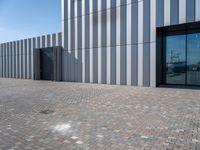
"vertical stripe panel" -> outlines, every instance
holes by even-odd
[[[20,43],[18,40],[16,43],[16,78],[19,78],[19,47]]]
[[[138,44],[139,42],[138,47],[138,85],[141,86],[143,85],[143,3],[145,2],[141,1],[138,4]]]
[[[156,0],[156,23],[157,27],[160,27],[164,25],[164,0]]]
[[[71,28],[70,36],[71,40],[71,54],[70,52],[71,58],[70,57],[71,61],[71,65],[70,69],[71,67],[71,73],[70,71],[71,75],[71,81],[73,81],[74,83],[75,79],[75,50],[74,52],[75,48],[75,33],[74,35],[75,31],[75,26],[74,22],[75,24],[74,20],[75,22],[74,13],[74,1],[72,0],[70,0],[71,2],[70,6],[71,8],[70,20]]]
[[[98,7],[98,0],[93,0],[93,81],[94,83],[98,83],[98,11],[97,13]]]
[[[32,68],[31,63],[31,39],[27,39],[27,78],[30,79],[31,79],[31,66]]]
[[[25,79],[28,77],[26,76],[27,70],[27,40],[25,40],[27,39],[23,40],[23,78]]]
[[[90,22],[89,7],[90,9],[89,4],[89,0],[85,0],[85,15],[86,13],[85,20],[85,49],[86,47],[85,54],[85,82],[90,82],[90,56],[89,58],[90,52]]]
[[[77,29],[78,35],[78,70],[77,68],[78,72],[78,82],[82,82],[82,2],[80,1],[78,1],[78,7],[77,5],[78,9],[78,17],[79,15],[78,20],[78,31]]]
[[[31,41],[31,78],[34,79],[34,51],[36,47],[36,38],[32,38]]]
[[[13,43],[9,42],[9,78],[12,78],[12,44]]]
[[[46,43],[45,41],[45,47],[50,47],[51,45],[51,36],[50,35],[46,35],[45,39]]]
[[[86,72],[84,71],[86,71],[85,56],[86,53],[84,52],[86,51],[85,46],[85,0],[82,0],[82,82],[83,82],[87,81],[85,80],[86,74],[85,76]]]
[[[170,0],[164,0],[164,26],[166,26],[170,25]]]
[[[144,14],[143,21],[143,41],[144,45],[143,50],[143,85],[145,86],[149,86],[150,84],[150,0],[146,0],[144,1],[143,12],[143,16]]]
[[[68,29],[67,34],[68,32],[68,39],[67,37],[68,43],[68,50],[67,48],[68,54],[68,58],[67,56],[68,60],[68,73],[69,81],[72,81],[71,72],[71,0],[68,0]]]
[[[100,36],[101,40],[101,48],[102,46],[101,53],[101,83],[105,84],[107,81],[106,82],[107,78],[106,80],[107,76],[107,45],[106,47],[107,43],[107,26],[106,22],[107,16],[106,4],[107,2],[106,0],[102,0],[101,3],[101,11],[102,9],[101,14],[101,38]]]
[[[127,41],[126,32],[127,25],[126,16],[126,8],[127,10],[126,0],[121,0],[121,5],[122,5],[120,9],[120,84],[122,85],[126,85],[127,76],[126,59],[127,61],[126,54],[126,39]]]
[[[107,55],[106,53],[107,57],[106,57],[107,59],[107,74],[106,83],[109,84],[111,83],[111,46],[110,48],[111,44],[111,12],[110,7],[111,1],[109,0],[107,0],[106,6],[107,5],[106,17],[106,21],[107,35]]]
[[[186,21],[189,22],[194,22],[195,20],[195,0],[186,0]]]
[[[111,17],[110,15],[111,19],[110,18],[111,26],[111,55],[110,59],[111,63],[110,62],[111,66],[111,79],[110,77],[111,81],[110,80],[111,84],[116,84],[116,58],[117,60],[116,55],[116,34],[117,36],[116,31],[117,33],[116,29],[117,25],[116,24],[117,20],[116,13],[116,1],[114,1],[112,0],[111,3]]]
[[[5,44],[2,44],[2,58],[3,56],[2,61],[2,73],[3,71],[2,76],[3,77],[5,77],[5,58],[6,60],[5,55]]]
[[[6,76],[8,79],[9,75],[9,43],[6,43]]]
[[[195,19],[196,21],[200,21],[200,0],[196,0],[195,5],[196,6],[195,11]]]
[[[171,25],[178,24],[179,20],[178,22],[179,18],[179,0],[170,0],[170,13],[171,11],[170,16],[171,20],[170,18]]]
[[[90,81],[92,84],[93,80],[93,17],[92,13],[93,9],[93,0],[90,0],[89,7],[90,5],[89,9],[90,11],[89,17],[90,15],[90,50],[89,48],[90,52],[89,54],[90,64],[89,62],[90,68]]]
[[[19,52],[19,78],[23,78],[23,40],[20,40],[20,44],[19,47],[20,45]]]
[[[151,19],[150,28],[150,42],[151,40],[150,47],[150,86],[155,87],[156,85],[156,43],[155,45],[156,41],[156,8],[155,10],[156,4],[156,0],[151,0],[150,5],[150,14],[151,17],[150,21]]]
[[[101,5],[101,0],[98,0],[98,11],[99,9],[98,14],[98,65],[97,63],[98,69],[98,83],[102,83],[102,49],[103,51],[102,46],[102,33],[101,35],[102,31],[101,29],[102,25],[102,13],[101,9],[102,3]]]
[[[127,37],[127,63],[126,61],[127,67],[127,85],[131,85],[131,55],[132,57],[131,52],[131,44],[132,38],[131,40],[132,26],[132,22],[131,18],[132,20],[131,14],[132,16],[132,9],[131,0],[127,0],[127,14],[126,12],[127,17],[126,15],[127,19],[126,17],[127,25],[126,31]]]
[[[132,8],[131,17],[132,15],[131,22],[132,29],[131,32],[132,30],[131,34],[132,38],[131,37],[132,41],[131,44],[138,44],[138,3],[134,3],[132,4]]]
[[[143,86],[149,86],[150,84],[150,43],[144,43],[143,46]]]
[[[15,78],[15,54],[16,56],[15,51],[15,42],[10,43],[12,44],[12,78]]]
[[[120,38],[121,40],[120,35],[120,24],[121,26],[120,18],[121,16],[120,11],[120,7],[117,7],[116,10],[116,84],[120,84],[120,63],[121,65],[120,60],[120,45],[119,47],[120,43]],[[117,0],[116,5],[117,6],[119,6],[121,1],[119,0]]]
[[[179,0],[179,21],[180,25],[181,23],[185,23],[186,21],[186,0]]]
[[[75,42],[74,51],[74,56],[75,54],[74,61],[74,70],[75,68],[74,77],[74,81],[76,81],[77,83],[78,79],[78,18],[76,17],[78,13],[78,1],[74,1],[74,17],[75,15],[74,22],[74,27],[75,25],[74,30],[74,40],[75,38],[74,44]]]

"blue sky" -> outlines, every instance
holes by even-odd
[[[46,34],[60,32],[61,30],[61,0],[0,0],[0,43],[17,40]]]

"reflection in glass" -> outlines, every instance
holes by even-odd
[[[200,85],[200,33],[196,33],[194,34],[188,34],[187,37],[187,84],[196,85]]]
[[[169,84],[185,84],[186,74],[185,70],[186,60],[186,35],[177,35],[175,36],[167,36],[166,39],[165,43],[166,49],[166,71],[165,69],[166,75],[166,83]]]

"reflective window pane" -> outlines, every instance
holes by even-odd
[[[165,75],[166,79],[165,79],[167,84],[185,84],[186,74],[186,53],[186,35],[177,35],[173,36],[168,36],[166,37],[165,46],[166,64],[165,65]]]
[[[200,33],[196,33],[194,34],[188,34],[187,37],[187,84],[196,85],[200,85]]]

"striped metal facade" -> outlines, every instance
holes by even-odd
[[[0,44],[0,77],[7,78],[18,78],[29,79],[33,79],[33,63],[34,65],[33,58],[33,50],[37,48],[41,48],[57,46],[62,46],[62,36],[61,32],[56,34],[48,35],[31,38],[27,39],[10,42],[6,43]]]
[[[144,86],[156,86],[156,51],[160,51],[156,47],[156,28],[160,27],[186,23],[200,21],[200,0],[62,0],[62,22],[63,44],[64,49],[63,56],[63,80],[67,81],[78,82],[103,83],[108,84],[133,85]]]

